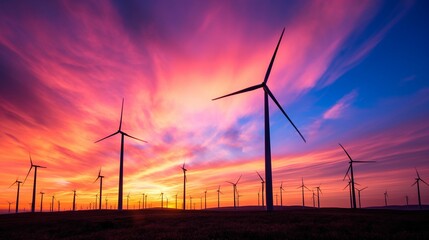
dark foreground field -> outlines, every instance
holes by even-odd
[[[0,215],[0,239],[429,239],[429,211],[408,211],[367,209],[354,211],[349,209],[289,209],[270,213],[259,211],[188,211],[184,212],[171,210],[118,211],[88,211],[49,213],[28,213]]]

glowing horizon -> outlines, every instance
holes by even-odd
[[[0,209],[4,212],[16,197],[16,186],[9,187],[17,178],[23,181],[30,166],[27,154],[31,153],[34,163],[48,168],[38,170],[37,192],[45,191],[44,210],[48,212],[52,194],[61,202],[61,209],[70,209],[72,200],[72,190],[77,189],[77,209],[86,209],[98,193],[98,183],[93,183],[101,167],[103,176],[103,195],[107,196],[109,205],[117,203],[120,138],[115,136],[98,143],[93,143],[118,129],[122,98],[125,98],[122,129],[134,137],[146,140],[147,144],[125,138],[124,175],[124,210],[127,194],[131,193],[130,205],[137,207],[143,193],[148,194],[153,207],[160,206],[160,192],[169,198],[169,207],[175,207],[174,195],[178,194],[178,208],[182,202],[183,176],[180,168],[185,161],[188,168],[187,196],[194,196],[197,210],[207,188],[207,207],[217,207],[217,188],[221,184],[221,206],[233,206],[232,187],[225,181],[234,181],[242,174],[238,188],[240,192],[240,206],[256,204],[260,181],[255,170],[264,177],[263,112],[263,91],[255,91],[215,101],[210,99],[261,83],[282,29],[286,28],[268,84],[275,96],[307,140],[305,144],[270,99],[270,109],[274,204],[282,181],[284,185],[283,205],[301,205],[301,176],[310,189],[320,185],[322,190],[321,207],[349,207],[349,196],[343,180],[349,160],[337,143],[343,144],[354,160],[373,160],[377,163],[355,165],[355,178],[359,188],[369,186],[362,194],[363,207],[384,205],[384,191],[388,191],[390,205],[404,205],[407,194],[411,204],[417,204],[416,189],[410,185],[414,182],[416,167],[424,180],[429,182],[429,89],[425,51],[411,51],[416,48],[427,50],[425,43],[429,36],[419,30],[425,24],[417,16],[425,19],[423,3],[404,1],[393,3],[381,1],[307,1],[270,2],[192,1],[131,1],[123,2],[61,1],[42,5],[30,2],[0,2],[0,119],[1,124],[0,143],[1,185],[4,189],[0,199]],[[30,208],[33,176],[32,172],[20,191],[20,211]],[[421,185],[422,204],[429,204],[429,186]],[[312,206],[311,192],[306,192],[306,206]],[[36,211],[40,206],[40,194],[36,195]]]

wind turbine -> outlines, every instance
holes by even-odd
[[[205,190],[204,194],[205,202],[204,200],[205,209],[207,209],[207,190]]]
[[[304,188],[310,191],[311,191],[308,187],[304,185],[304,182],[302,177],[302,185],[297,188],[301,188],[302,190],[302,206],[304,209],[305,205],[304,192]]]
[[[240,176],[236,182],[235,183],[228,181],[225,182],[232,184],[233,188],[234,200],[234,208],[236,208],[236,199],[237,185],[242,176],[241,174]]]
[[[145,207],[145,193],[142,193],[142,209],[146,208]]]
[[[417,170],[416,168],[417,179],[416,177],[415,180],[415,181],[411,186],[417,185],[418,198],[419,208],[422,209],[421,201],[420,188],[420,181],[421,181],[427,185],[429,186],[428,182],[427,184],[423,179],[421,179]]]
[[[120,120],[119,128],[116,132],[105,137],[95,142],[96,143],[97,143],[113,136],[117,134],[121,134],[121,145],[120,158],[119,179],[119,183],[118,204],[118,210],[122,210],[123,200],[123,170],[124,150],[124,137],[126,136],[133,139],[143,142],[147,143],[147,142],[138,138],[132,136],[122,131],[122,119],[123,113],[124,99],[122,99],[121,115]]]
[[[75,200],[77,195],[76,194],[76,190],[73,190],[73,204],[72,208],[74,212],[76,208],[75,207]]]
[[[351,180],[351,188],[352,204],[352,208],[356,209],[356,202],[355,189],[355,185],[353,167],[353,163],[371,163],[376,161],[356,161],[351,158],[351,157],[342,145],[339,143],[340,146],[344,151],[348,157],[350,161],[349,162],[349,166],[347,171],[343,179],[343,182],[350,170]]]
[[[99,206],[99,210],[103,209],[102,208],[102,188],[103,178],[106,176],[102,176],[101,173],[101,169],[100,167],[98,175],[94,182],[95,183],[99,178],[100,180],[100,188],[99,193],[100,197]]]
[[[361,207],[361,191],[362,191],[368,188],[369,187],[365,187],[361,189],[356,188],[356,189],[358,192],[359,207],[360,209]]]
[[[43,197],[45,193],[44,192],[40,192],[41,196],[40,213],[41,212],[43,211]]]
[[[127,211],[129,209],[129,205],[130,193],[128,193],[127,198],[127,209],[126,207]]]
[[[387,189],[384,193],[385,206],[387,207],[387,200],[388,196]]]
[[[218,204],[218,208],[220,208],[220,195],[222,192],[220,190],[220,185],[219,185],[217,190]]]
[[[261,88],[264,90],[264,102],[265,140],[265,176],[267,189],[266,191],[267,211],[273,211],[273,193],[272,178],[271,155],[270,135],[269,116],[269,107],[268,98],[270,97],[281,111],[284,115],[289,121],[305,142],[306,140],[292,121],[283,109],[269,88],[267,84],[268,79],[276,56],[278,48],[284,33],[285,29],[283,29],[279,40],[269,65],[263,81],[261,84],[255,85],[232,93],[213,99],[214,100],[220,99],[226,97],[251,91]]]
[[[12,212],[11,211],[11,204],[15,203],[13,202],[6,201],[8,202],[8,213]]]
[[[283,206],[282,195],[283,191],[285,191],[283,187],[283,182],[282,180],[280,187],[280,200],[281,206]]]
[[[185,162],[184,162],[182,167],[181,168],[183,172],[183,210],[187,209],[186,208],[186,180],[187,182],[186,173],[187,169],[185,167]],[[190,208],[192,209],[192,205]]]
[[[19,203],[19,198],[20,190],[20,186],[22,183],[22,181],[20,181],[19,182],[18,177],[15,182],[10,185],[9,188],[13,186],[15,184],[17,184],[18,187],[17,188],[16,206],[16,208],[15,212],[18,213],[19,209],[18,211]]]
[[[320,193],[322,193],[320,186],[320,183],[319,186],[316,187],[317,194],[318,204],[318,208],[320,208]]]
[[[177,204],[177,198],[178,194],[176,192],[175,199],[175,208],[176,210],[178,205]]]
[[[258,206],[260,206],[260,189],[258,189]]]
[[[30,153],[29,156],[31,165],[26,177],[23,184],[24,184],[33,167],[34,167],[34,176],[33,187],[33,191],[31,207],[31,211],[34,212],[35,212],[36,191],[36,187],[37,171],[38,168],[47,168],[42,166],[33,164],[32,159]]]
[[[98,200],[98,194],[96,194],[95,197],[95,204],[93,208],[95,211],[97,206]],[[101,198],[100,197],[100,199],[101,199]],[[101,201],[100,202],[101,204]]]
[[[313,204],[313,208],[315,208],[315,197],[316,195],[313,189],[312,192],[312,198]]]
[[[164,194],[162,191],[160,195],[161,197],[161,208],[163,208],[163,198]]]
[[[54,203],[55,195],[52,195],[51,209],[51,212],[55,211],[54,210]]]
[[[350,204],[350,208],[353,208],[352,196],[351,183],[352,183],[351,179],[349,175],[347,175],[347,176],[349,180],[348,184],[342,189],[345,190],[348,186],[349,190],[349,196]],[[355,183],[356,185],[360,185],[361,184]]]
[[[264,188],[265,182],[264,180],[258,172],[256,171],[257,174],[261,180],[262,190],[262,196],[261,194],[262,198],[262,207],[266,206],[263,204],[265,203],[264,198]]]

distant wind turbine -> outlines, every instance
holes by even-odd
[[[160,195],[161,197],[161,208],[163,208],[163,198],[164,194],[162,191]]]
[[[76,196],[76,190],[73,190],[73,201],[72,210],[75,211],[76,209],[76,203],[75,205],[76,201],[75,202],[76,198],[77,194]]]
[[[385,206],[387,207],[387,200],[388,196],[387,189],[384,193]]]
[[[132,136],[122,131],[122,119],[123,113],[124,99],[122,99],[122,104],[120,121],[119,128],[116,132],[105,137],[95,142],[96,143],[97,143],[113,136],[117,134],[121,134],[121,145],[120,158],[119,179],[119,184],[118,203],[118,210],[122,210],[123,206],[123,171],[124,151],[124,137],[126,136],[133,139],[143,142],[147,143],[146,141]]]
[[[420,190],[420,181],[421,181],[425,184],[429,186],[428,182],[427,184],[423,179],[421,179],[417,170],[416,168],[416,170],[417,178],[415,178],[415,181],[411,186],[417,185],[417,189],[418,197],[419,208],[422,209],[421,199]]]
[[[304,185],[304,182],[302,177],[302,185],[297,188],[301,188],[302,190],[302,206],[304,209],[305,205],[304,193],[304,189],[306,189],[310,191],[311,191],[308,187]]]
[[[43,212],[43,197],[45,193],[44,192],[40,192],[41,196],[40,211],[41,212]]]
[[[55,195],[52,195],[51,209],[51,212],[55,211],[54,210],[54,205]]]
[[[15,184],[17,184],[17,190],[16,205],[15,213],[18,213],[19,209],[18,210],[19,206],[19,198],[20,190],[20,186],[22,183],[22,181],[20,181],[19,182],[18,177],[15,182],[11,185],[10,186],[9,188],[13,186]]]
[[[280,187],[280,202],[281,206],[283,206],[282,195],[284,190],[283,186],[283,182],[282,180]]]
[[[344,180],[350,171],[351,181],[351,188],[352,204],[352,208],[356,209],[356,202],[355,189],[355,185],[353,167],[353,163],[371,163],[376,161],[357,161],[353,160],[349,154],[344,147],[340,144],[339,145],[344,151],[348,157],[350,161],[349,162],[349,166],[347,171],[343,179],[344,182]]]
[[[266,206],[263,204],[265,203],[264,198],[264,188],[265,182],[264,180],[258,172],[256,171],[257,174],[261,180],[262,190],[262,196],[261,194],[262,200],[262,207]]]
[[[218,204],[218,208],[220,208],[220,194],[223,192],[220,191],[220,187],[222,186],[219,185],[217,190]]]
[[[236,208],[236,199],[237,185],[242,176],[241,174],[240,176],[236,182],[235,183],[228,181],[225,182],[232,184],[233,188],[234,202],[234,208]]]
[[[264,90],[264,103],[265,135],[265,170],[266,188],[267,186],[266,193],[267,211],[273,211],[273,191],[272,178],[271,155],[270,135],[269,110],[269,105],[268,98],[270,97],[281,111],[284,115],[289,121],[305,142],[306,140],[292,121],[283,109],[269,88],[267,84],[268,79],[276,56],[278,48],[284,33],[285,29],[283,29],[279,40],[271,60],[264,78],[263,83],[243,89],[223,96],[213,99],[214,100],[220,99],[226,97],[251,91],[261,88]]]
[[[319,186],[316,187],[317,194],[318,208],[320,208],[320,193],[322,193],[320,186],[320,183]]]
[[[13,202],[6,201],[8,202],[8,213],[12,212],[11,211],[11,204],[15,203]]]
[[[258,190],[258,206],[260,206],[260,187]]]
[[[368,188],[369,187],[365,187],[361,189],[356,188],[356,189],[358,192],[359,207],[360,209],[361,207],[361,191],[362,191]]]
[[[101,175],[101,169],[100,167],[98,175],[94,182],[95,183],[99,178],[100,180],[100,185],[99,194],[100,198],[99,205],[99,210],[103,209],[102,208],[102,188],[103,180],[104,176]],[[95,207],[94,208],[95,210]]]
[[[186,173],[187,169],[185,167],[185,162],[184,162],[182,167],[181,168],[183,172],[183,210],[187,209],[186,208],[186,180],[187,182]],[[192,209],[192,206],[189,208]]]
[[[34,176],[33,187],[33,191],[31,207],[31,211],[34,212],[35,212],[36,196],[36,188],[37,170],[39,168],[47,168],[42,166],[33,164],[31,156],[31,154],[29,154],[30,162],[31,165],[29,170],[27,174],[23,184],[24,184],[33,167],[34,167]]]
[[[207,190],[205,190],[204,195],[205,200],[204,201],[205,209],[207,209]]]
[[[129,205],[130,193],[128,193],[127,198],[127,202],[126,209],[128,210],[129,209]]]

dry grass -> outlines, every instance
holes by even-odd
[[[88,211],[32,214],[28,213],[5,215],[0,215],[0,239],[429,239],[429,211],[366,210],[334,209],[288,209],[271,213],[260,211],[192,211],[156,210],[134,211]]]

